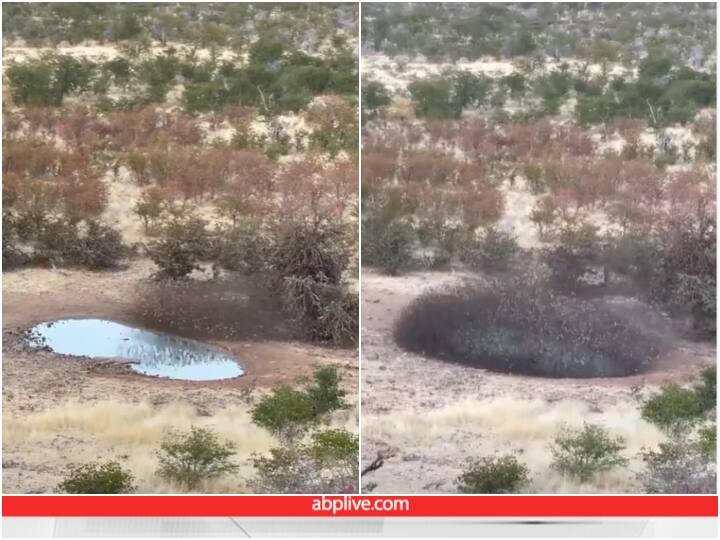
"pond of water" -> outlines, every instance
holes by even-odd
[[[136,328],[110,321],[98,319],[68,319],[59,321],[40,323],[31,329],[29,335],[30,344],[38,347],[47,346],[53,351],[60,354],[98,358],[121,358],[133,361],[132,370],[142,374],[183,380],[202,381],[228,379],[243,375],[244,371],[232,357],[186,339]]]

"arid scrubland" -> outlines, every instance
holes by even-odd
[[[357,486],[357,70],[357,6],[338,4],[13,4],[3,5],[3,452],[5,492],[353,492]],[[133,372],[125,360],[64,356],[28,342],[26,331],[38,323],[64,319],[101,319],[170,334],[233,356],[246,373],[239,378],[202,382],[146,377]],[[182,458],[202,449],[215,458],[191,474]]]
[[[707,492],[715,490],[716,168],[715,6],[704,4],[406,4],[363,6],[362,288],[363,466],[375,464],[362,480],[364,491],[404,493],[423,492],[501,493],[510,492]]]

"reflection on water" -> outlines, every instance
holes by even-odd
[[[124,358],[138,363],[132,363],[132,369],[142,374],[167,377],[174,379],[201,381],[224,379],[241,376],[244,372],[233,358],[200,345],[181,338],[139,329],[100,319],[70,319],[53,322],[41,323],[30,330],[30,343],[36,346],[47,346],[53,351],[61,354],[99,358]]]

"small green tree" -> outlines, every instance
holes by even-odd
[[[516,457],[512,455],[492,456],[470,461],[455,482],[459,493],[472,494],[490,493],[495,494],[516,493],[529,482],[529,470],[524,464],[519,463]]]
[[[703,412],[710,411],[716,408],[717,400],[717,372],[716,367],[711,367],[704,370],[701,374],[701,382],[695,386],[694,389],[698,402],[699,409]]]
[[[661,391],[648,398],[641,406],[641,412],[642,418],[667,432],[677,432],[685,430],[700,419],[702,412],[698,398],[694,390],[681,387],[673,382],[662,387]]]
[[[210,430],[192,426],[189,432],[170,432],[164,439],[157,454],[160,465],[158,473],[163,478],[175,482],[188,490],[195,488],[201,481],[221,476],[225,474],[238,472],[239,466],[231,461],[231,457],[235,454],[234,445],[230,442],[224,442],[220,441],[217,434]]]
[[[308,451],[328,485],[330,492],[355,492],[358,480],[358,466],[359,444],[358,436],[343,429],[329,429],[313,434],[312,443],[309,447]]]
[[[122,259],[129,254],[129,249],[123,242],[121,233],[110,227],[93,220],[86,222],[86,232],[80,239],[73,255],[74,262],[90,269],[113,269],[118,267]]]
[[[363,223],[363,262],[372,265],[378,265],[386,274],[397,275],[411,267],[414,263],[413,250],[416,239],[416,233],[412,225],[406,219],[395,219],[386,224],[376,223]]]
[[[715,460],[717,445],[717,433],[716,424],[701,427],[698,433],[697,448],[700,454],[710,461],[714,461]]]
[[[311,444],[292,444],[272,449],[268,456],[255,456],[252,460],[257,475],[251,482],[251,486],[256,492],[273,493],[356,493],[358,480],[358,457],[359,445],[358,436],[341,429],[321,431],[313,435]]]
[[[146,185],[150,182],[151,177],[148,158],[146,155],[136,151],[131,151],[126,154],[124,158],[124,162],[133,178],[136,183],[141,186]]]
[[[363,84],[362,99],[362,106],[363,122],[374,117],[380,108],[389,105],[391,101],[386,88],[382,83],[375,81],[369,81]]]
[[[270,449],[270,456],[256,456],[251,460],[256,470],[256,478],[251,481],[250,485],[255,492],[262,493],[297,494],[323,492],[318,486],[319,482],[315,475],[316,471],[311,468],[301,447],[293,445],[289,446]]]
[[[252,419],[255,424],[266,429],[285,441],[292,441],[304,432],[316,416],[313,402],[307,393],[293,389],[285,384],[274,388],[270,394],[263,397],[254,407],[251,412]]]
[[[464,255],[464,259],[475,269],[502,270],[506,270],[520,250],[515,237],[503,231],[493,228],[488,228],[480,239],[471,246]]]
[[[200,268],[198,264],[200,260],[207,256],[210,246],[205,221],[194,216],[176,215],[171,218],[163,227],[158,241],[151,243],[148,248],[148,255],[160,269],[155,277],[162,278],[179,279],[187,277],[192,271]]]
[[[625,448],[624,440],[620,437],[612,438],[604,427],[585,423],[582,429],[563,428],[550,447],[554,460],[552,467],[560,472],[577,478],[582,482],[587,482],[597,473],[627,464],[628,460],[619,453]]]
[[[152,186],[143,191],[140,197],[133,208],[134,213],[142,220],[146,234],[153,231],[164,212],[167,204],[166,196],[160,188]]]
[[[413,99],[415,112],[419,116],[437,119],[460,118],[462,111],[461,105],[455,100],[454,89],[454,85],[451,79],[441,76],[437,76],[411,82],[407,87]]]
[[[313,381],[311,385],[307,387],[306,392],[311,402],[314,411],[317,416],[345,407],[343,399],[345,392],[340,387],[341,378],[336,367],[332,366],[326,366],[316,370],[313,375]]]
[[[133,475],[122,468],[118,462],[109,461],[105,463],[96,462],[69,466],[66,472],[65,479],[57,486],[56,491],[61,493],[76,494],[118,494],[133,493],[135,489]]]

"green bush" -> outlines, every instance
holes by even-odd
[[[499,494],[516,493],[529,483],[529,472],[526,466],[518,462],[515,456],[506,455],[498,457],[486,457],[469,462],[462,473],[456,480],[456,485],[459,493],[468,494]]]
[[[306,445],[292,444],[284,447],[271,449],[269,456],[257,456],[252,459],[256,472],[256,478],[250,483],[255,492],[296,494],[311,493],[357,493],[358,477],[358,458],[359,444],[357,436],[344,430],[326,430],[313,434],[311,443]]]
[[[701,380],[691,388],[684,388],[674,383],[666,384],[660,391],[645,399],[641,407],[642,417],[647,421],[656,425],[665,431],[675,434],[687,431],[702,420],[707,413],[716,409],[716,368],[706,368],[701,374]]]
[[[310,399],[315,415],[319,416],[346,406],[343,399],[346,393],[340,388],[341,378],[336,367],[332,366],[326,366],[315,370],[312,382],[306,389],[306,393]]]
[[[343,400],[345,393],[340,387],[341,379],[336,368],[331,365],[314,370],[311,383],[303,390],[296,390],[286,385],[281,385],[272,389],[271,393],[261,398],[251,411],[253,422],[257,425],[264,428],[285,441],[293,441],[305,432],[320,416],[346,406]]]
[[[711,462],[715,461],[717,450],[717,433],[716,424],[701,427],[698,434],[697,448],[701,456]]]
[[[419,80],[413,82],[408,85],[408,89],[414,102],[415,112],[418,116],[436,119],[455,119],[460,118],[462,111],[461,104],[454,99],[454,86],[452,80],[446,77],[438,76],[437,77]]]
[[[17,225],[18,219],[16,215],[8,211],[2,212],[2,266],[4,270],[9,270],[23,266],[30,262],[30,258],[18,247],[18,236]]]
[[[93,75],[95,65],[87,61],[76,59],[70,56],[49,54],[36,59],[28,60],[21,63],[13,63],[8,67],[6,74],[12,96],[17,103],[28,106],[60,106],[65,96],[71,92],[80,92],[87,88]]]
[[[284,441],[291,441],[305,432],[316,417],[313,401],[307,393],[285,385],[274,387],[271,393],[261,398],[251,411],[252,420],[257,425],[266,429]]]
[[[332,284],[337,284],[341,282],[343,272],[347,266],[349,259],[345,238],[345,231],[340,227],[324,221],[314,224],[302,224],[281,230],[277,236],[273,251],[270,255],[271,259],[271,265],[281,280],[287,278],[310,278],[313,282]]]
[[[675,432],[687,429],[700,420],[703,412],[695,390],[681,387],[674,383],[664,385],[660,392],[647,399],[642,405],[641,412],[642,418],[666,431]]]
[[[684,312],[692,316],[695,328],[701,334],[715,336],[716,303],[716,231],[714,218],[698,220],[681,220],[669,222],[659,240],[658,259],[653,266],[650,283],[650,296],[653,301],[664,304],[674,311]]]
[[[145,232],[148,234],[155,232],[156,228],[167,208],[167,201],[166,197],[160,189],[154,186],[151,186],[143,191],[140,197],[133,207],[133,212],[142,220]]]
[[[313,434],[310,449],[312,455],[317,462],[325,464],[342,463],[350,472],[357,470],[359,445],[358,436],[341,429],[327,429]]]
[[[120,262],[128,253],[128,248],[123,244],[121,232],[94,221],[88,221],[85,233],[81,236],[77,246],[74,250],[74,255],[73,259],[75,263],[90,269],[110,269],[117,268]]]
[[[155,276],[162,279],[180,279],[185,278],[193,271],[200,268],[199,262],[210,255],[211,246],[206,228],[206,221],[191,215],[174,215],[162,227],[159,240],[151,243],[148,247],[148,255],[159,268]]]
[[[133,493],[135,489],[133,475],[122,468],[118,462],[109,461],[105,463],[89,463],[77,466],[73,465],[69,466],[66,472],[65,479],[57,486],[56,492],[72,494],[120,494]]]
[[[508,269],[519,251],[519,247],[516,238],[509,234],[494,228],[489,228],[484,233],[481,238],[474,242],[469,247],[463,254],[464,259],[474,270],[491,270],[500,271]]]
[[[583,429],[576,429],[564,428],[551,445],[551,450],[553,457],[552,467],[561,473],[569,475],[578,479],[582,482],[587,482],[597,473],[626,465],[628,460],[620,454],[625,447],[623,439],[619,437],[612,438],[603,427],[585,423]]]
[[[228,230],[220,230],[217,251],[217,263],[224,269],[240,272],[247,275],[257,274],[265,268],[265,259],[270,246],[270,240],[256,224],[243,223]]]
[[[549,266],[551,273],[550,283],[559,290],[567,290],[571,291],[581,286],[581,278],[602,260],[602,247],[597,227],[590,224],[582,223],[578,225],[565,227],[560,231],[559,244],[542,250],[542,260]]]
[[[334,493],[340,492],[347,493],[357,493],[358,472],[359,444],[358,436],[342,429],[327,429],[313,434],[308,451],[320,473],[329,492]]]
[[[416,240],[416,234],[414,228],[406,219],[395,219],[383,226],[377,225],[371,223],[363,224],[362,240],[363,246],[363,264],[380,267],[386,274],[397,275],[407,270],[413,266],[415,261],[413,251]]]
[[[272,448],[269,456],[257,456],[251,459],[256,472],[256,477],[249,486],[257,493],[294,494],[319,493],[323,492],[318,486],[318,481],[315,470],[310,467],[306,455],[300,446],[291,446]]]
[[[24,264],[43,263],[49,263],[56,266],[79,266],[95,270],[114,269],[119,267],[122,260],[129,255],[129,249],[123,242],[120,232],[110,227],[93,220],[82,222],[72,222],[63,218],[47,218],[38,231],[34,231],[28,240],[33,240],[33,250],[22,254]]]
[[[215,433],[209,430],[192,426],[189,432],[170,432],[163,440],[157,455],[159,462],[158,474],[163,478],[172,481],[189,490],[195,489],[200,482],[238,471],[239,466],[231,461],[231,457],[235,454],[234,445],[230,442],[222,442]]]
[[[717,371],[716,367],[711,367],[703,370],[701,374],[701,382],[693,387],[698,401],[698,408],[704,413],[716,409],[717,403]]]
[[[390,104],[391,101],[386,88],[382,83],[374,81],[368,81],[363,85],[362,92],[362,110],[363,122],[374,117],[380,108],[384,107]]]

